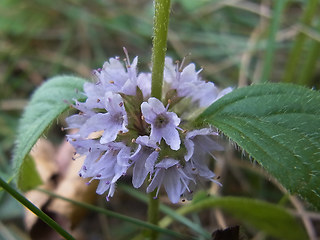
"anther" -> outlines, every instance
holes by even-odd
[[[120,102],[119,105],[121,107],[125,104],[122,102]]]
[[[141,115],[141,120],[143,120],[144,122],[145,119],[143,115]]]
[[[109,81],[110,84],[114,84],[114,81],[112,80]]]
[[[132,138],[131,142],[134,143],[136,143],[136,139],[134,138]]]
[[[97,99],[97,103],[98,103],[102,100],[99,99]]]
[[[162,150],[160,148],[156,148],[155,150],[156,152],[160,152]]]

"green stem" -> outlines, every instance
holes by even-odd
[[[260,82],[264,83],[269,81],[270,76],[271,72],[273,63],[274,55],[276,44],[276,34],[279,28],[281,20],[281,14],[286,4],[287,0],[277,0],[276,3],[273,15],[272,16],[272,21],[270,26],[268,42],[267,43],[266,55],[263,68],[262,75]]]
[[[159,217],[159,200],[160,199],[156,198],[156,190],[149,194],[148,211],[148,222],[155,225],[158,225]],[[150,230],[146,232],[146,235],[150,238],[148,239],[153,240],[157,239],[158,234],[156,233],[158,232]]]
[[[293,46],[289,55],[288,60],[289,60],[286,66],[286,67],[283,80],[285,82],[296,82],[295,79],[296,71],[300,71],[299,67],[297,67],[302,54],[304,43],[306,39],[306,37],[304,33],[300,32],[299,33],[296,38]],[[318,2],[318,0],[309,0],[308,2],[307,0],[307,5],[302,17],[301,22],[304,26],[309,26],[313,18],[316,13]]]
[[[155,7],[154,26],[153,40],[152,59],[152,82],[151,93],[152,97],[155,97],[161,100],[162,94],[163,77],[164,65],[165,56],[167,48],[167,36],[169,19],[170,7],[170,0],[155,0],[154,3]]]
[[[167,37],[169,20],[170,6],[170,0],[154,0],[155,12],[154,16],[153,37],[152,62],[152,75],[151,96],[157,98],[161,101],[162,95],[163,75],[165,58],[167,47]],[[157,226],[158,222],[159,204],[159,200],[154,198],[155,196],[155,192],[149,194],[148,215],[148,222]],[[157,239],[157,232],[152,230],[147,232],[147,235],[153,240]]]
[[[53,229],[63,237],[68,240],[76,240],[58,224],[46,214],[34,205],[28,200],[8,184],[0,177],[0,186],[5,190],[23,205],[31,211],[36,215],[43,221],[46,223]]]

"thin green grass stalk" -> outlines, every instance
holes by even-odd
[[[260,82],[264,83],[269,81],[270,76],[271,74],[274,57],[275,50],[276,46],[276,35],[279,29],[282,13],[284,9],[287,2],[287,0],[278,0],[276,1],[275,2],[275,8],[272,16],[272,20],[269,31],[269,35],[267,45],[266,51],[266,55],[264,61],[263,69],[261,78]]]
[[[141,220],[130,217],[105,209],[86,203],[77,201],[61,196],[49,191],[42,189],[37,189],[37,190],[45,193],[51,196],[51,197],[58,198],[76,205],[87,209],[98,213],[105,214],[105,215],[119,219],[123,221],[129,222],[141,227],[147,228],[157,232],[162,233],[166,235],[174,237],[178,239],[192,239],[192,238],[174,231],[157,226],[148,222],[142,221]]]
[[[316,41],[317,40],[312,40],[311,46],[308,48],[308,52],[305,60],[302,67],[298,81],[299,84],[304,85],[311,86],[312,84],[312,78],[314,75],[314,71],[315,73],[317,63],[320,56],[320,42]],[[320,30],[320,18],[317,25],[317,29]]]
[[[296,82],[295,77],[296,71],[299,71],[298,65],[302,55],[303,47],[307,37],[304,33],[300,32],[297,36],[294,43],[288,58],[288,63],[287,63],[283,79],[284,82]],[[306,4],[307,4],[302,16],[301,23],[306,26],[309,26],[312,20],[315,15],[317,10],[318,0],[308,0]]]
[[[75,239],[50,217],[38,208],[27,199],[14,189],[8,184],[0,177],[0,186],[17,200],[23,205],[31,211],[58,233],[63,237],[68,240],[75,240]]]
[[[162,96],[163,74],[164,68],[164,63],[167,47],[167,36],[169,19],[170,7],[170,0],[154,0],[155,10],[154,23],[153,32],[154,30],[153,37],[152,62],[152,77],[151,96],[158,98],[160,101]]]
[[[197,224],[191,221],[187,218],[181,215],[176,212],[178,210],[173,210],[172,208],[168,207],[165,205],[160,203],[159,207],[160,211],[170,217],[176,221],[181,223],[182,224],[183,224],[195,232],[207,239],[210,239],[210,235],[211,236],[209,232],[202,228],[200,224]],[[123,191],[137,199],[145,203],[148,203],[148,197],[144,195],[144,194],[133,188],[122,184],[117,186]]]

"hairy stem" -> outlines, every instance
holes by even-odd
[[[170,5],[170,0],[155,0],[154,3],[155,7],[154,24],[153,42],[152,57],[152,82],[151,93],[152,97],[155,97],[161,100],[162,94],[163,77],[164,65],[165,56],[167,48],[167,36],[169,19]]]

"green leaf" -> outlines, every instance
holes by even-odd
[[[51,123],[56,118],[69,107],[70,102],[74,99],[78,99],[82,95],[78,92],[82,90],[85,80],[74,76],[59,76],[50,79],[37,89],[33,95],[20,120],[14,154],[13,160],[14,168],[14,174],[21,175],[21,167],[27,155],[37,140]],[[28,180],[23,177],[17,182],[21,183]],[[20,185],[19,187],[24,187]]]
[[[242,222],[246,222],[272,236],[277,237],[280,239],[293,240],[308,239],[306,233],[302,227],[294,218],[291,214],[283,208],[279,206],[258,200],[239,197],[210,197],[193,204],[187,205],[178,210],[178,213],[185,215],[185,214],[195,212],[209,208],[218,207],[230,213]]]
[[[197,120],[208,123],[215,126],[247,152],[292,193],[297,193],[316,207],[320,208],[320,109],[320,96],[319,92],[302,87],[288,84],[262,84],[238,89],[220,99],[203,112]]]
[[[36,168],[36,165],[33,158],[29,155],[27,155],[20,168],[20,173],[17,182],[17,184],[22,191],[27,191],[36,187],[42,183],[41,177],[39,175]]]

